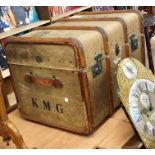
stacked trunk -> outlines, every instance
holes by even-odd
[[[132,12],[131,15],[136,15],[132,21],[128,22],[119,17],[103,17],[100,15],[87,15],[88,13],[77,15],[71,18],[67,18],[60,21],[47,27],[43,27],[20,37],[13,37],[8,40],[8,44],[6,48],[6,54],[13,79],[17,97],[19,104],[19,109],[24,116],[29,119],[46,124],[68,130],[73,132],[80,133],[89,134],[111,114],[121,104],[118,95],[118,86],[116,78],[117,63],[125,57],[134,56],[143,61],[143,55],[141,52],[141,48],[143,44],[142,39],[139,39],[142,34],[140,30],[139,14]],[[134,22],[139,23],[134,32],[129,31],[129,23]]]

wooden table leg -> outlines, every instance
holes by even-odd
[[[9,141],[9,138],[13,141],[17,148],[21,149],[25,149],[28,148],[25,143],[21,135],[14,124],[10,121],[7,115],[6,109],[5,106],[3,94],[2,89],[2,84],[0,81],[0,126],[1,130],[0,128],[1,133],[0,134],[4,139],[8,139]]]

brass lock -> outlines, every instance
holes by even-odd
[[[98,53],[100,54],[96,55],[94,59],[96,60],[96,64],[91,67],[92,71],[93,78],[94,78],[103,72],[102,62],[103,56],[103,54],[102,53]]]

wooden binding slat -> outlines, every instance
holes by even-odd
[[[67,22],[71,21],[74,22],[78,21],[82,22],[91,21],[115,21],[120,22],[123,26],[124,36],[125,42],[128,42],[128,36],[125,34],[128,34],[127,29],[127,25],[124,21],[123,19],[122,21],[122,19],[118,17],[104,18],[100,17],[102,18],[96,18],[90,17],[92,18],[68,18],[60,19],[59,22]]]
[[[81,68],[85,68],[86,66],[86,64],[84,56],[83,48],[80,42],[77,40],[73,38],[68,39],[64,38],[47,38],[31,37],[10,37],[6,40],[6,44],[11,43],[18,43],[31,44],[33,43],[38,44],[36,43],[41,44],[59,44],[71,46],[74,50],[76,56],[77,55],[79,60],[79,67]],[[7,57],[7,52],[5,52],[5,53]],[[78,64],[78,61],[76,61],[77,62]]]
[[[100,14],[110,14],[125,13],[134,13],[138,15],[139,19],[141,33],[144,33],[144,26],[143,17],[139,10],[134,10],[131,9],[127,10],[119,10],[107,11],[93,12],[80,12],[75,15],[79,14],[83,14],[88,15],[93,14],[91,15]]]

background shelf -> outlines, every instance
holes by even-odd
[[[81,7],[77,9],[66,12],[62,14],[57,15],[53,17],[52,16],[52,21],[55,21],[60,19],[71,15],[84,10],[91,8],[90,6],[85,6],[87,7]]]
[[[0,39],[3,39],[10,36],[23,32],[34,28],[45,24],[50,23],[50,20],[41,20],[37,22],[36,22],[26,25],[16,28],[14,28],[5,32],[1,33],[0,34]]]

